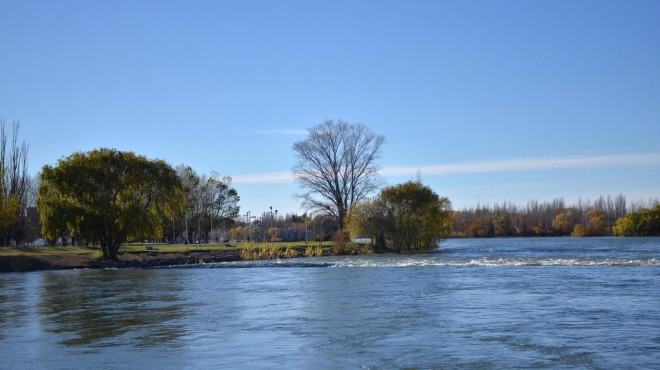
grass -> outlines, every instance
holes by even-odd
[[[22,247],[18,248],[14,247],[0,247],[0,256],[12,256],[33,255],[76,254],[80,255],[85,254],[90,254],[101,249],[97,247],[87,248],[89,247]]]
[[[193,251],[214,251],[237,250],[241,249],[247,245],[247,243],[232,244],[228,246],[224,244],[200,244],[198,249],[195,244],[176,244],[172,245],[168,244],[148,243],[131,243],[120,246],[119,252],[137,253],[141,252],[160,253],[183,253]],[[100,252],[100,247],[85,247],[67,246],[65,247],[22,247],[18,248],[10,247],[0,247],[0,256],[44,255],[91,254]],[[275,250],[281,250],[286,252],[287,247],[292,248],[306,248],[307,245],[317,247],[319,242],[313,242],[307,243],[303,241],[301,242],[285,242],[259,243]],[[322,247],[329,247],[333,244],[329,242],[323,242]],[[147,250],[146,246],[153,247],[153,250]]]

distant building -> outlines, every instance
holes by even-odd
[[[45,239],[41,238],[37,239],[34,242],[30,243],[30,246],[37,247],[43,247],[48,245],[48,243]]]

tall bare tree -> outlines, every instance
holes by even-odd
[[[18,203],[18,207],[14,211],[13,221],[7,227],[3,232],[2,240],[2,244],[6,245],[12,240],[16,243],[20,243],[25,235],[27,214],[28,198],[28,194],[31,184],[31,179],[28,173],[27,165],[28,145],[24,142],[19,144],[18,139],[18,135],[20,124],[16,120],[12,126],[12,132],[10,141],[8,144],[8,135],[4,119],[0,119],[0,188],[4,193],[2,198],[8,200],[12,199]]]
[[[380,179],[376,162],[381,153],[381,148],[384,143],[384,136],[377,134],[361,123],[352,124],[342,121],[327,120],[323,123],[308,129],[308,137],[304,140],[296,142],[293,146],[297,161],[293,169],[294,176],[304,190],[298,197],[306,208],[330,214],[337,222],[341,230],[345,228],[344,222],[350,206],[362,200],[379,187]]]

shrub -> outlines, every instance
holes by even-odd
[[[103,252],[100,250],[96,250],[91,256],[92,260],[97,261],[103,260],[104,259]]]
[[[348,234],[343,231],[339,230],[332,236],[331,240],[333,244],[333,255],[347,255],[352,253],[352,249],[348,247],[348,243],[349,239]]]
[[[298,257],[298,253],[294,248],[288,247],[287,247],[285,252],[284,254],[284,258],[294,258]]]
[[[305,256],[310,257],[323,256],[323,248],[320,246],[309,246],[306,248],[305,255]]]
[[[258,258],[259,253],[256,247],[251,243],[247,243],[241,250],[241,259],[246,260],[254,260]]]

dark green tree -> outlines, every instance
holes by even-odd
[[[59,236],[65,228],[80,235],[84,240],[100,243],[104,259],[115,259],[121,244],[127,241],[161,236],[163,232],[163,218],[176,213],[181,213],[185,203],[182,184],[173,168],[162,160],[151,160],[133,153],[103,148],[87,152],[79,152],[60,160],[56,167],[44,166],[42,171],[37,203],[42,223],[42,233],[47,237],[53,238]]]

